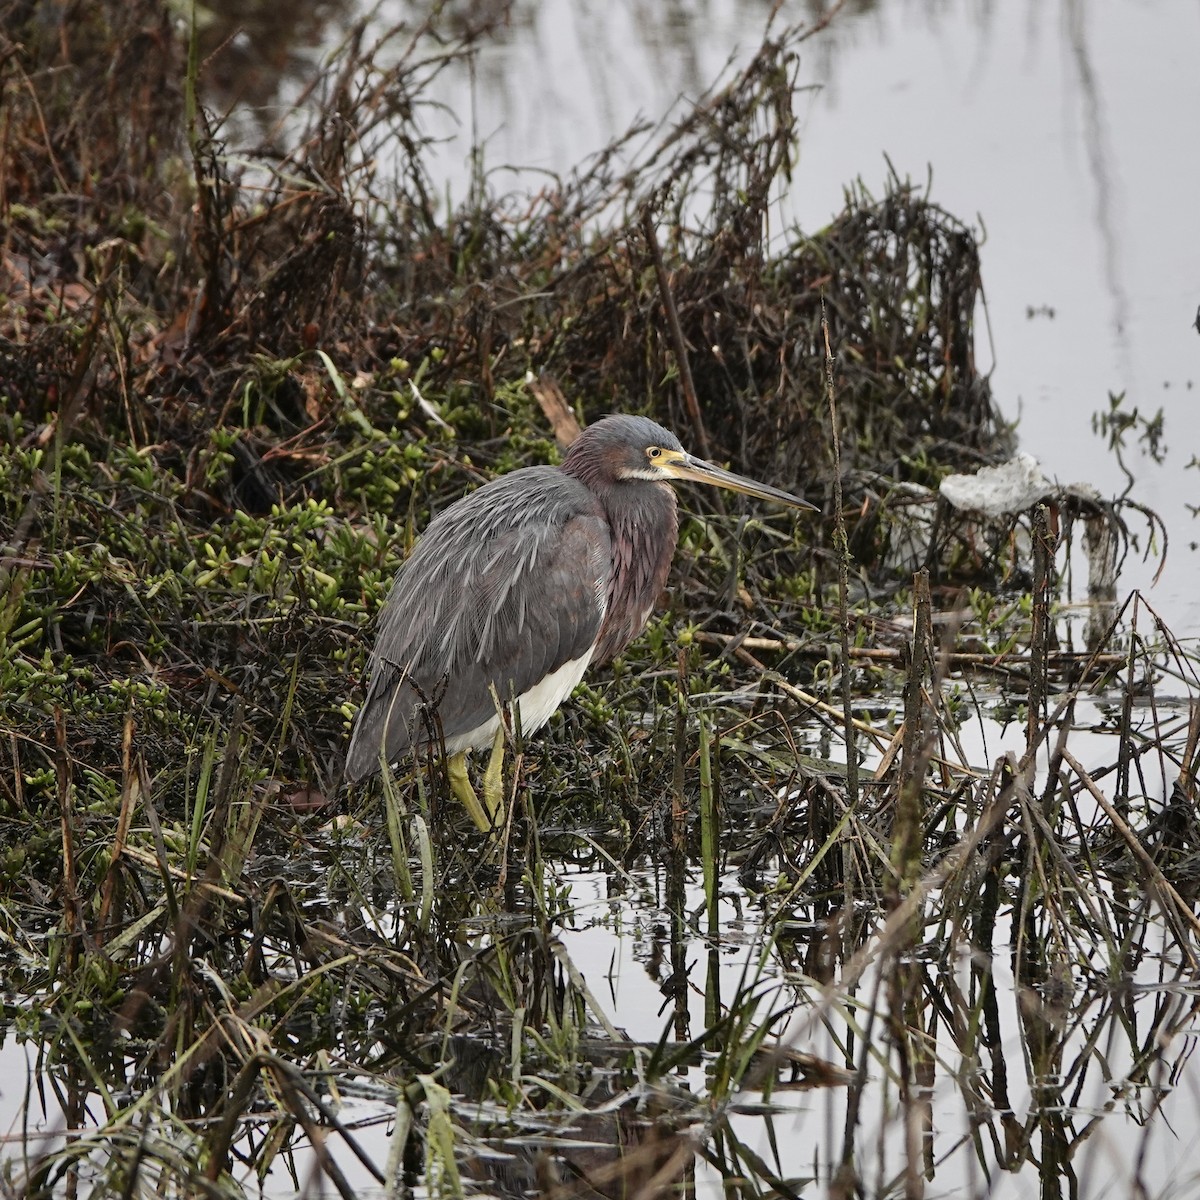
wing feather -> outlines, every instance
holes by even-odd
[[[423,708],[434,707],[446,742],[480,728],[495,711],[491,688],[504,700],[524,693],[558,668],[587,654],[596,642],[604,615],[612,567],[609,529],[596,500],[584,485],[554,468],[531,468],[502,477],[460,501],[433,520],[397,576],[379,622],[366,700],[359,713],[347,758],[346,777],[355,782],[378,770],[381,749],[389,762],[429,738]]]

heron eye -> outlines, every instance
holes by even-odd
[[[651,460],[661,457],[662,451],[659,447],[653,446],[648,448],[647,452],[648,458],[653,459]]]

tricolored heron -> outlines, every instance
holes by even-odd
[[[415,747],[443,741],[452,790],[483,832],[493,828],[502,805],[503,721],[500,706],[515,701],[522,731],[529,734],[544,725],[593,663],[605,663],[621,652],[645,627],[666,580],[676,544],[679,518],[671,480],[693,480],[806,510],[815,506],[789,493],[728,472],[686,452],[672,433],[645,417],[614,414],[583,430],[559,467],[537,466],[516,470],[481,487],[434,518],[399,571],[380,618],[367,695],[353,730],[345,771],[348,782],[361,781]],[[490,745],[494,748],[485,775],[482,806],[466,774],[465,752]]]

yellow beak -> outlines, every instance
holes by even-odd
[[[782,504],[796,509],[817,511],[816,506],[793,494],[733,473],[683,451],[665,450],[657,465],[671,478],[702,483]]]

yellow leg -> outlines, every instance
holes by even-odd
[[[503,770],[504,748],[504,731],[502,726],[496,732],[491,753],[484,777],[484,804],[493,823],[498,824],[498,819],[504,810],[504,791]]]
[[[470,782],[466,767],[465,752],[461,752],[450,757],[447,763],[447,771],[452,792],[463,805],[481,832],[491,832],[492,823],[482,807]]]

